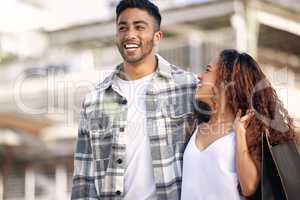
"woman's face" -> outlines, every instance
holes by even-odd
[[[208,105],[212,106],[212,99],[215,95],[218,90],[217,89],[216,85],[218,64],[219,56],[217,56],[207,65],[204,72],[198,75],[198,78],[200,82],[197,88],[195,98],[197,99],[195,100],[201,101],[208,104]]]

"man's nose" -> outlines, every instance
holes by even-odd
[[[135,30],[133,29],[135,28],[129,28],[127,32],[125,38],[126,36],[126,40],[128,40],[137,39],[137,35]]]

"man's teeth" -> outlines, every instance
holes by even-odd
[[[131,48],[138,48],[138,45],[136,44],[126,44],[125,47],[126,49]]]

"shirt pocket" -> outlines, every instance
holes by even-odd
[[[90,133],[91,145],[93,153],[93,156],[95,160],[99,160],[106,159],[110,157],[112,147],[113,139],[113,121],[107,116],[101,112],[99,111],[93,111],[90,115],[88,119]]]
[[[162,110],[162,114],[164,118],[165,122],[165,126],[167,137],[167,143],[170,145],[178,145],[182,146],[184,143],[188,133],[188,129],[187,129],[190,123],[189,120],[193,120],[191,116],[192,116],[192,112],[190,112],[181,108],[177,105],[169,104],[161,108]]]

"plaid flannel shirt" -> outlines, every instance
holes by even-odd
[[[125,159],[126,147],[124,137],[124,130],[126,129],[127,115],[127,108],[126,101],[113,81],[116,75],[120,72],[122,65],[119,65],[114,72],[95,88],[91,93],[87,95],[83,103],[74,160],[74,173],[71,199],[83,199],[87,200],[98,199],[102,200],[115,199],[123,199],[124,195],[124,189]],[[149,137],[153,168],[156,187],[157,200],[175,200],[180,199],[182,170],[182,164],[183,152],[188,136],[190,136],[195,126],[195,121],[193,113],[194,109],[193,102],[197,81],[193,74],[182,70],[170,64],[158,55],[158,66],[154,76],[147,87],[146,98],[147,133]]]

